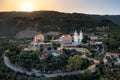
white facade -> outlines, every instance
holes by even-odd
[[[81,43],[83,39],[83,35],[82,31],[80,31],[79,38],[79,43]]]
[[[74,34],[73,38],[74,36],[74,42],[77,43],[79,42],[79,39],[77,31],[75,31]]]
[[[75,31],[74,35],[73,39],[74,37],[74,43],[79,44],[81,43],[83,39],[83,34],[81,30],[79,34],[78,35],[77,31]]]

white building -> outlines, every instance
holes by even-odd
[[[98,36],[92,35],[89,36],[90,40],[98,40]]]
[[[59,41],[62,47],[63,46],[76,46],[81,44],[83,39],[83,34],[81,30],[78,35],[77,31],[75,31],[73,36],[69,35],[62,35],[59,40]]]
[[[82,44],[81,43],[83,39],[83,34],[81,30],[79,34],[78,34],[76,30],[74,33],[73,39],[74,37],[74,43],[78,44]]]

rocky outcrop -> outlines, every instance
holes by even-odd
[[[40,32],[33,30],[23,30],[25,31],[18,32],[15,37],[19,39],[32,38],[36,35],[39,34],[40,34]]]

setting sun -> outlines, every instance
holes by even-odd
[[[25,2],[27,3],[22,3],[20,6],[21,11],[30,12],[34,11],[35,9],[35,5],[32,3],[31,3]]]

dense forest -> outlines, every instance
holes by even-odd
[[[118,15],[92,15],[88,14],[74,13],[66,13],[54,11],[37,11],[35,12],[30,12],[32,13],[26,12],[0,12],[0,35],[1,37],[6,36],[14,36],[19,32],[28,29],[30,29],[44,33],[44,32],[55,31],[59,32],[68,33],[72,32],[76,29],[78,30],[83,29],[85,33],[86,32],[91,32],[96,30],[101,31],[106,31],[104,30],[111,31],[115,31],[119,30],[120,20],[120,16]]]

